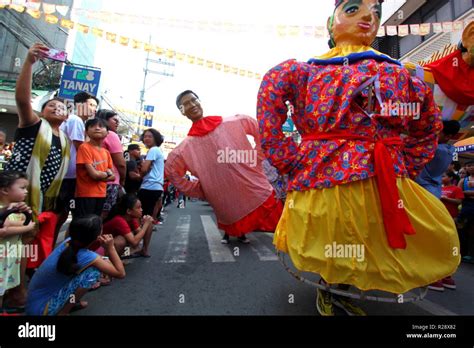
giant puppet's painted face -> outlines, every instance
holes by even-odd
[[[347,45],[359,45],[370,46],[375,39],[380,25],[381,20],[382,6],[380,0],[340,0],[333,17],[328,20],[328,29],[336,46]]]

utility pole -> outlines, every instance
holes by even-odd
[[[151,86],[147,88],[147,78],[149,74],[153,74],[168,77],[174,77],[175,62],[165,58],[154,59],[150,59],[150,52],[147,53],[146,63],[144,71],[144,78],[143,85],[142,89],[140,93],[140,111],[139,122],[137,128],[137,133],[140,134],[141,129],[142,117],[145,111],[145,95],[147,91],[155,86],[162,81],[158,81]],[[161,66],[161,70],[153,70],[149,68],[149,63],[152,63]],[[150,34],[149,42],[151,46],[152,38]],[[169,71],[170,68],[173,71]]]
[[[137,134],[139,135],[141,132],[142,115],[144,114],[144,103],[145,101],[146,83],[149,70],[148,67],[149,67],[150,55],[150,51],[148,51],[147,54],[146,63],[144,71],[144,76],[143,85],[142,89],[140,93],[140,114],[138,123],[137,128]],[[150,34],[149,40],[149,44],[151,44],[152,38]]]

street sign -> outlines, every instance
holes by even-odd
[[[286,122],[283,124],[282,128],[283,132],[293,132],[295,127],[293,122],[289,117]]]
[[[146,112],[153,113],[155,109],[155,107],[151,105],[145,105],[144,107],[144,111]]]
[[[153,123],[153,114],[155,110],[155,107],[151,105],[145,105],[143,111],[143,126],[148,127],[152,127]]]
[[[86,92],[92,95],[96,96],[98,92],[99,82],[100,84],[101,71],[97,69],[86,68],[70,65],[65,66],[63,75],[61,80],[61,84],[59,93],[59,97],[65,99],[72,100],[77,93],[82,92]]]

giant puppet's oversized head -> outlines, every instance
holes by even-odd
[[[331,38],[329,44],[331,48],[343,45],[357,45],[370,46],[375,39],[380,25],[382,13],[382,4],[384,0],[336,0],[334,13],[328,20],[327,26]]]

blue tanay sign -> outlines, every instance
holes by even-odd
[[[97,69],[86,68],[70,65],[65,66],[64,72],[61,80],[61,84],[59,93],[59,97],[62,98],[72,100],[75,95],[80,92],[86,92],[92,95],[96,96],[98,92],[99,84],[100,83],[101,71]]]
[[[144,108],[144,117],[143,125],[146,127],[152,127],[153,123],[153,117],[152,113],[154,113],[155,109],[155,107],[151,105],[145,105]]]
[[[294,123],[289,117],[286,122],[283,124],[282,128],[283,132],[293,132],[294,130]]]

